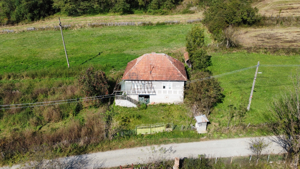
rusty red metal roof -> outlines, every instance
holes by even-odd
[[[209,121],[206,116],[207,115],[202,115],[198,116],[195,116],[196,121],[199,122],[209,122]]]
[[[124,73],[123,76],[122,80],[156,80],[177,81],[187,81],[187,75],[186,73],[184,64],[176,59],[173,58],[165,54],[161,53],[151,53],[149,54],[145,54],[134,60],[128,63]]]

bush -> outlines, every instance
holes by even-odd
[[[204,34],[204,29],[199,26],[194,26],[191,31],[187,34],[186,39],[186,46],[187,50],[189,53],[203,47],[205,45],[204,38],[205,37]]]
[[[200,70],[204,70],[209,66],[211,65],[211,57],[207,55],[207,53],[204,47],[205,45],[205,40],[204,42],[205,37],[204,33],[204,29],[199,26],[196,26],[192,28],[192,30],[187,34],[186,41],[186,47],[189,54],[189,58],[191,62],[192,66],[193,69],[195,70],[199,69]]]
[[[53,5],[53,1],[51,0],[22,0],[18,1],[8,0],[4,0],[1,7],[2,9],[0,12],[0,17],[2,14],[1,20],[2,17],[2,21],[0,20],[2,23],[6,24],[17,23],[23,21],[36,21],[51,15],[55,13],[54,12],[52,5]]]
[[[211,56],[208,55],[205,49],[201,48],[199,49],[198,49],[189,53],[191,62],[192,64],[192,68],[194,69],[203,70],[203,71],[209,66],[212,64],[211,61]]]
[[[108,91],[109,87],[105,73],[101,71],[95,71],[93,67],[90,68],[88,68],[84,73],[83,72],[79,78],[79,83],[83,91],[85,92],[86,96],[94,96],[107,95],[109,90]]]
[[[250,3],[246,0],[228,0],[224,1],[218,0],[211,3],[210,2],[210,7],[204,13],[205,16],[204,21],[209,30],[214,36],[215,40],[222,41],[220,34],[222,34],[223,30],[229,26],[252,25],[260,21],[260,17],[261,18],[258,14],[258,9],[256,8],[252,8]]]
[[[147,109],[147,104],[143,103],[142,103],[138,105],[139,110],[143,110]]]
[[[221,88],[220,84],[216,79],[210,78],[210,73],[206,72],[198,72],[192,76],[192,81],[186,86],[185,95],[187,102],[190,106],[191,107],[194,114],[194,115],[198,115],[198,113],[208,115],[210,114],[212,108],[218,103],[222,102],[224,96],[222,93],[223,89]]]

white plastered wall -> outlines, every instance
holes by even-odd
[[[150,102],[151,104],[166,103],[183,103],[184,97],[184,81],[152,81],[152,84],[155,90],[155,93],[157,94],[150,94]],[[121,88],[122,88],[123,92],[125,89],[128,90],[130,89],[131,85],[129,81],[128,81],[124,83],[123,83]],[[128,94],[126,95],[138,101],[138,95],[136,94]],[[166,86],[164,90],[163,85],[165,85]],[[146,94],[139,94],[142,95],[148,95]],[[168,87],[171,86],[171,88]]]

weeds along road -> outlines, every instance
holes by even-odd
[[[150,146],[134,148],[123,149],[89,154],[74,156],[63,158],[58,159],[51,162],[48,161],[44,163],[42,168],[47,168],[51,167],[46,165],[52,165],[55,163],[59,163],[61,168],[99,168],[114,167],[122,165],[131,164],[146,163],[152,160],[174,159],[176,157],[184,158],[185,157],[196,157],[201,154],[204,154],[211,158],[220,157],[247,156],[254,154],[249,150],[249,145],[251,138],[239,138],[233,139],[216,140],[196,142],[187,143],[171,144],[164,145],[158,146]],[[285,152],[279,144],[274,141],[276,137],[263,137],[270,145],[261,153],[266,154],[279,154]],[[16,165],[11,167],[2,167],[3,169],[10,168],[16,169],[17,168],[27,168],[23,165]]]

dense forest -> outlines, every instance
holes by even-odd
[[[111,12],[114,13],[126,14],[135,13],[135,11],[143,12],[151,14],[165,14],[172,9],[177,5],[183,0],[0,0],[0,24],[13,24],[18,23],[24,21],[26,22],[39,20],[57,13],[65,14],[69,16],[78,16],[86,14],[103,14]]]

